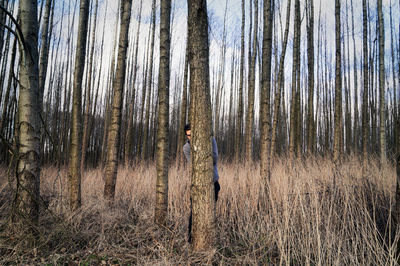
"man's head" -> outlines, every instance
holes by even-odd
[[[191,128],[190,123],[188,124],[186,124],[184,128],[185,134],[190,142],[191,136]]]

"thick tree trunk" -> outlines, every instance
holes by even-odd
[[[170,27],[171,5],[171,0],[161,0],[160,25],[160,62],[158,84],[159,108],[157,132],[157,171],[156,194],[155,219],[155,223],[162,225],[166,224],[168,205],[168,175],[169,153],[168,145],[169,137],[169,93],[170,69],[169,65],[170,53]]]
[[[82,80],[84,68],[86,49],[87,30],[88,26],[89,0],[81,0],[80,5],[80,13],[78,31],[78,35],[75,65],[74,80],[73,103],[71,127],[71,147],[69,155],[70,156],[69,163],[69,174],[68,172],[70,191],[70,206],[71,210],[77,210],[81,205],[81,172],[80,168],[81,156],[81,125],[82,121],[81,114],[82,86]]]
[[[106,174],[104,190],[104,197],[110,201],[114,199],[117,175],[120,144],[121,114],[122,105],[126,71],[126,60],[129,37],[129,27],[131,15],[131,10],[132,0],[123,0],[121,4],[121,22],[119,40],[118,51],[117,66],[115,80],[113,87],[113,95],[111,109],[111,118],[108,136],[106,163]]]
[[[192,151],[192,185],[191,190],[193,221],[192,233],[193,247],[194,251],[208,250],[213,248],[215,244],[215,208],[214,193],[212,185],[213,175],[212,149],[211,144],[212,119],[210,106],[209,71],[208,23],[207,18],[207,4],[205,0],[192,0],[188,2],[188,25],[190,44],[189,48],[190,70],[191,115],[192,133],[191,149]]]
[[[29,224],[37,225],[39,218],[40,177],[40,139],[39,96],[39,87],[38,80],[39,76],[38,61],[38,33],[37,10],[37,1],[21,0],[19,8],[20,16],[20,26],[24,39],[24,44],[20,46],[20,52],[21,56],[20,63],[20,82],[17,129],[19,138],[18,149],[19,157],[16,176],[17,182],[15,201],[16,207],[18,211],[17,220],[21,225],[26,224],[26,218]]]

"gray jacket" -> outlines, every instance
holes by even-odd
[[[218,155],[218,149],[216,141],[214,137],[212,137],[212,146],[213,154],[212,152],[214,170],[213,173],[213,181],[214,183],[218,181],[219,180],[219,176],[217,167]],[[183,147],[183,151],[188,162],[191,163],[191,151],[190,142],[188,141]]]

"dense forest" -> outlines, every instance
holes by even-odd
[[[93,263],[174,264],[178,263],[267,264],[382,264],[399,262],[400,165],[400,2],[389,0],[283,0],[233,0],[217,1],[195,0],[78,0],[0,0],[0,202],[0,253],[4,258],[0,263]],[[221,189],[220,200],[212,200],[213,169],[217,164],[210,141],[213,136],[217,144]],[[184,128],[190,122],[192,158],[187,162],[182,149],[188,138]],[[189,210],[191,231],[194,240],[188,246],[186,229]],[[65,253],[55,260],[53,253]],[[101,212],[109,214],[107,222]],[[134,256],[134,250],[145,255]]]

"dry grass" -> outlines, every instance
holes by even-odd
[[[332,162],[326,159],[316,158],[296,163],[293,168],[283,159],[275,161],[270,188],[271,194],[267,201],[263,199],[258,165],[238,165],[221,163],[219,167],[221,190],[217,208],[218,246],[208,253],[194,254],[187,243],[187,227],[189,208],[189,176],[185,170],[175,165],[170,168],[169,197],[169,217],[168,228],[162,230],[153,224],[155,189],[155,165],[119,169],[117,182],[115,204],[109,207],[102,198],[103,188],[103,172],[99,169],[84,172],[82,187],[83,195],[83,208],[75,213],[68,212],[68,189],[65,169],[46,168],[42,171],[41,192],[49,210],[42,208],[38,241],[34,248],[24,248],[24,238],[1,227],[0,236],[0,264],[14,263],[53,264],[78,263],[84,265],[113,264],[163,265],[194,264],[261,265],[265,264],[348,265],[388,265],[397,264],[398,259],[395,254],[395,248],[398,238],[390,222],[395,184],[395,168],[390,164],[380,170],[377,163],[372,159],[364,173],[356,157],[352,157],[334,173]],[[9,210],[11,198],[4,168],[1,174],[0,219],[4,225]],[[335,175],[337,185],[332,184]]]

